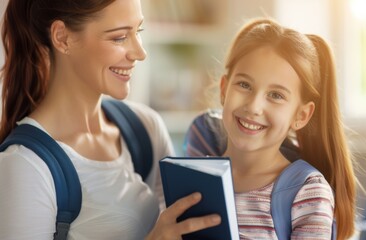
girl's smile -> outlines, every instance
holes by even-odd
[[[254,121],[249,120],[244,118],[236,117],[237,121],[238,121],[238,125],[240,129],[241,130],[245,133],[251,135],[252,135],[256,134],[260,132],[266,128],[266,126],[258,123]]]

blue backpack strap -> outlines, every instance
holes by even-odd
[[[118,100],[111,99],[107,100],[103,100],[102,105],[104,111],[108,119],[116,124],[124,138],[131,155],[134,166],[136,172],[140,174],[143,180],[145,181],[152,167],[153,161],[153,152],[151,143],[149,135],[143,124],[137,115],[124,103]]]
[[[292,230],[292,226],[291,215],[292,205],[297,194],[300,189],[304,184],[307,178],[313,173],[319,171],[304,160],[296,160],[286,168],[275,181],[271,196],[271,213],[273,220],[276,233],[279,240],[290,239]],[[332,227],[332,239],[336,239],[336,226],[334,220]]]
[[[66,238],[71,223],[79,214],[81,207],[81,198],[82,200],[81,188],[78,175],[71,161],[67,155],[54,139],[46,133],[38,128],[28,124],[23,124],[16,127],[4,141],[0,146],[0,151],[4,151],[9,146],[15,144],[20,144],[30,149],[38,155],[47,165],[53,177],[55,186],[56,194],[57,207],[56,231],[54,235],[54,239],[61,240]]]

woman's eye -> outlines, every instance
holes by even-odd
[[[269,92],[269,97],[273,99],[278,100],[284,99],[284,96],[282,94],[275,92],[271,92],[270,94]]]
[[[246,82],[241,82],[240,81],[239,86],[246,89],[250,89],[251,88],[249,84]]]
[[[113,39],[113,42],[118,43],[123,43],[127,38],[128,37],[125,36],[121,37]]]
[[[143,28],[139,28],[136,33],[136,35],[137,35],[144,31],[144,29]]]

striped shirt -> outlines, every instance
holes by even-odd
[[[292,206],[292,230],[291,239],[331,239],[333,215],[334,209],[334,197],[331,188],[323,176],[317,174],[309,177],[304,185],[297,194]],[[273,187],[273,183],[264,187],[244,193],[236,193],[235,196],[238,222],[240,235],[240,239],[267,239],[278,239],[276,235],[270,209],[271,194]]]

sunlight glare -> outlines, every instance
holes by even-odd
[[[366,0],[351,0],[350,5],[352,13],[354,16],[356,18],[360,20],[366,21]]]

